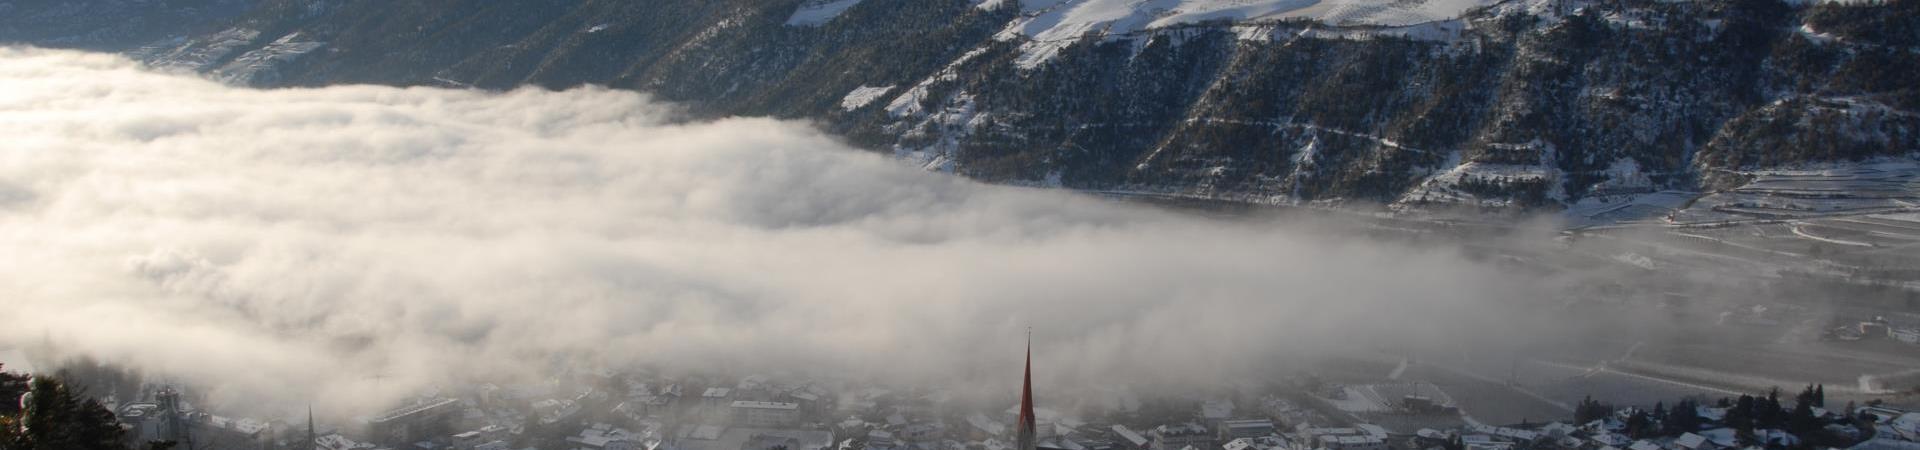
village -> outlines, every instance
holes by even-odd
[[[159,388],[142,400],[113,406],[135,442],[174,441],[181,450],[244,450],[1021,450],[1022,417],[1031,414],[1033,448],[1052,450],[1690,450],[1793,449],[1920,450],[1920,413],[1872,401],[1864,404],[1828,405],[1824,386],[1810,385],[1798,392],[1718,398],[1679,398],[1650,407],[1616,407],[1601,400],[1581,400],[1570,416],[1502,424],[1478,423],[1441,391],[1421,383],[1353,389],[1335,384],[1284,386],[1276,390],[1180,400],[1145,400],[1123,389],[1096,390],[1105,393],[1023,413],[1020,404],[967,402],[947,389],[893,388],[853,382],[824,382],[777,375],[663,377],[654,375],[584,372],[527,385],[484,384],[458,392],[432,392],[394,408],[340,423],[297,419],[265,420],[229,417],[197,409],[172,388]],[[1373,401],[1372,409],[1357,414],[1350,402]]]

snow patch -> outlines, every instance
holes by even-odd
[[[198,72],[206,69],[252,43],[260,35],[260,31],[243,28],[232,28],[201,38],[182,41],[171,47],[149,47],[133,52],[136,58],[144,60],[151,66],[164,71],[183,71]]]
[[[1030,69],[1052,58],[1062,48],[1090,35],[1105,38],[1132,34],[1151,29],[1213,21],[1225,21],[1234,23],[1271,22],[1286,19],[1310,19],[1334,25],[1403,27],[1455,19],[1471,8],[1492,4],[1495,0],[1028,0],[1022,2],[1023,15],[995,36],[1001,41],[1026,39],[1019,62],[1021,67]],[[977,6],[1000,5],[1002,0],[993,0]],[[1430,33],[1435,30],[1407,30],[1412,34]]]
[[[847,10],[861,2],[861,0],[811,0],[802,4],[788,20],[784,25],[802,27],[815,27],[823,25],[842,14]]]
[[[215,79],[231,84],[249,84],[262,81],[277,76],[276,69],[283,64],[296,60],[305,55],[326,46],[324,42],[306,40],[300,32],[294,32],[281,37],[263,47],[245,53],[212,72]]]
[[[936,83],[956,80],[958,76],[958,68],[983,54],[987,51],[987,47],[980,47],[963,54],[939,71],[918,83],[894,99],[888,104],[887,109],[890,115],[896,118],[912,116],[922,112],[921,103],[928,97],[930,88]]]
[[[853,111],[869,104],[893,90],[897,86],[891,85],[879,87],[869,87],[864,85],[851,91],[844,96],[840,105],[843,110],[849,111]]]

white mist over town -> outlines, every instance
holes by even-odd
[[[1778,252],[1743,260],[1685,247],[1715,231],[1563,233],[1560,216],[1487,227],[1304,208],[1269,214],[1207,214],[1093,193],[987,184],[857,149],[807,122],[759,118],[693,119],[643,93],[603,88],[485,90],[355,85],[268,89],[238,87],[98,53],[0,47],[0,274],[0,365],[109,367],[143,376],[128,398],[145,415],[185,388],[204,410],[282,420],[240,436],[299,450],[285,421],[310,408],[367,447],[419,440],[427,448],[461,448],[463,440],[538,442],[536,427],[572,443],[632,441],[647,450],[741,450],[719,434],[743,423],[790,431],[809,450],[820,432],[847,449],[891,450],[890,441],[934,445],[970,426],[978,448],[1006,449],[997,409],[1014,401],[1023,347],[1031,335],[1035,388],[1046,405],[1047,447],[1118,450],[1309,450],[1330,435],[1329,450],[1378,450],[1421,429],[1460,427],[1507,444],[1532,444],[1551,431],[1487,426],[1612,417],[1579,398],[1598,392],[1624,405],[1755,393],[1775,385],[1865,402],[1915,384],[1920,360],[1899,347],[1834,342],[1906,332],[1862,308],[1781,306],[1803,292]],[[444,422],[380,429],[382,421],[445,419],[455,405],[476,438]],[[254,422],[205,420],[229,436]],[[626,420],[610,427],[568,414]],[[175,437],[150,425],[135,434]],[[1903,297],[1869,290],[1872,302]]]
[[[804,124],[752,118],[680,124],[671,109],[640,94],[596,89],[506,92],[352,86],[254,91],[144,70],[121,57],[13,48],[0,57],[0,232],[8,303],[0,343],[23,347],[46,341],[73,352],[213,385],[228,397],[371,404],[476,374],[531,375],[560,366],[626,367],[655,362],[691,368],[826,369],[892,377],[1005,379],[1029,326],[1047,366],[1042,380],[1170,382],[1208,379],[1257,366],[1280,354],[1353,343],[1356,333],[1446,333],[1538,284],[1466,259],[1452,249],[1374,243],[1297,224],[1214,221],[1053,191],[992,186],[917,170],[846,148]]]

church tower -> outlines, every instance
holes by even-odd
[[[1016,450],[1037,450],[1036,418],[1034,412],[1031,381],[1031,332],[1029,332],[1027,345],[1025,369],[1017,429],[1017,435]]]

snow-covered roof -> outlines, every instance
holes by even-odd
[[[780,402],[750,401],[735,401],[731,403],[731,407],[736,408],[770,409],[789,410],[797,410],[799,405],[794,403]]]
[[[1689,449],[1700,449],[1707,444],[1707,439],[1703,436],[1691,432],[1687,432],[1675,439],[1674,443],[1679,446]]]
[[[1728,447],[1737,445],[1736,431],[1730,428],[1717,428],[1699,432],[1699,434],[1703,436],[1709,441],[1719,446]]]
[[[1608,446],[1612,446],[1616,447],[1630,445],[1632,440],[1624,435],[1613,433],[1599,433],[1589,436],[1591,440]]]
[[[1111,427],[1115,434],[1123,439],[1136,446],[1147,446],[1148,440],[1144,437],[1123,425],[1116,425]]]
[[[1859,443],[1854,446],[1849,448],[1849,450],[1920,450],[1920,442],[1908,441],[1893,439],[1885,437],[1878,437]]]
[[[990,435],[1000,435],[1006,433],[1006,425],[1000,422],[994,421],[989,418],[984,414],[980,413],[975,413],[965,417],[965,419],[972,427]]]

